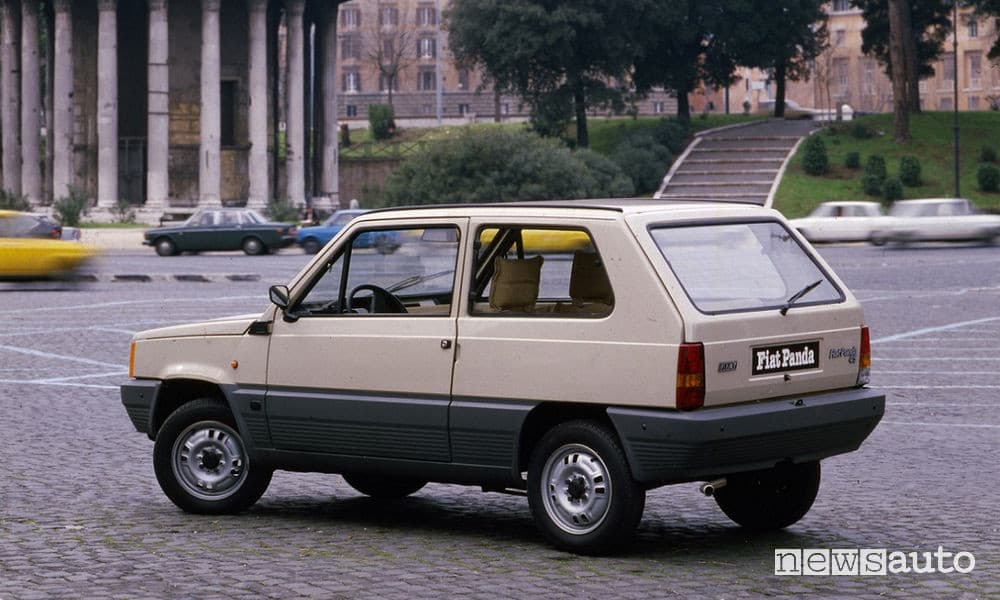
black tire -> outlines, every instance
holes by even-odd
[[[644,510],[645,490],[634,481],[624,452],[615,434],[603,425],[592,421],[570,421],[554,427],[543,436],[532,452],[528,469],[528,500],[535,522],[546,538],[558,548],[581,554],[602,554],[615,550],[633,537]]]
[[[155,243],[155,247],[156,251],[159,256],[173,256],[177,254],[177,248],[175,243],[168,238],[160,238]]]
[[[426,481],[416,480],[403,477],[383,477],[360,474],[342,475],[346,482],[355,490],[370,497],[381,499],[397,499],[406,497],[420,490],[426,485]]]
[[[715,492],[714,496],[719,506],[727,516],[742,527],[755,531],[766,531],[780,529],[794,524],[808,513],[816,497],[820,485],[821,471],[819,461],[779,467],[773,469],[737,474],[727,477],[727,484]]]
[[[870,243],[875,246],[885,246],[888,240],[884,235],[878,234],[873,234],[870,239]]]
[[[154,446],[154,469],[161,488],[171,501],[186,512],[201,514],[229,514],[241,512],[256,502],[270,483],[272,471],[255,466],[247,454],[245,445],[228,408],[220,402],[212,399],[199,399],[183,405],[169,416],[157,434]]]
[[[246,255],[259,255],[267,253],[267,248],[259,238],[252,236],[245,238],[242,242],[242,249]]]
[[[301,245],[305,253],[310,254],[316,254],[322,247],[318,240],[311,237],[304,240]]]

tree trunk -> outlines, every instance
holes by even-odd
[[[906,98],[907,92],[904,47],[901,13],[905,10],[910,10],[907,0],[888,0],[888,7],[890,25],[889,48],[892,74],[894,125],[894,139],[899,143],[905,143],[911,140],[908,106]]]
[[[908,111],[914,113],[920,113],[919,70],[919,60],[916,41],[917,37],[913,31],[911,14],[912,9],[910,0],[902,0],[900,11],[901,22],[900,28],[905,58],[907,93],[906,99]]]
[[[589,136],[587,126],[587,121],[585,97],[583,91],[579,89],[574,93],[574,101],[577,131],[577,145],[580,149],[589,147]]]
[[[686,124],[690,124],[691,120],[690,109],[690,105],[688,95],[689,90],[685,89],[676,89],[677,101],[677,120],[681,123]]]
[[[786,65],[784,61],[779,61],[775,66],[774,76],[776,85],[775,106],[775,112],[774,116],[777,118],[784,118],[785,114],[786,73]]]

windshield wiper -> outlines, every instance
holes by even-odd
[[[393,293],[417,285],[426,281],[440,277],[454,272],[453,268],[426,275],[413,276],[406,278],[387,287],[386,290]]]
[[[808,293],[820,285],[824,281],[821,279],[807,285],[789,298],[780,310],[781,315],[786,315],[790,307]]]

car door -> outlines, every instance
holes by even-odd
[[[448,417],[455,346],[460,256],[465,223],[453,219],[375,227],[379,231],[393,231],[401,245],[389,253],[359,245],[357,240],[370,229],[361,227],[335,247],[326,249],[292,288],[290,307],[273,322],[267,370],[267,414],[272,441],[277,449],[395,459],[449,462]],[[453,244],[427,243],[425,232],[440,229],[455,231]]]
[[[182,241],[177,245],[181,250],[200,251],[208,251],[220,249],[217,232],[220,215],[219,211],[207,210],[201,212],[198,218],[189,223],[180,233],[178,237]]]

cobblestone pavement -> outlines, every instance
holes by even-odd
[[[622,555],[600,558],[577,557],[550,549],[533,526],[525,500],[466,487],[431,485],[407,500],[388,502],[359,497],[337,476],[278,473],[262,500],[244,515],[219,518],[184,515],[158,490],[151,464],[152,443],[132,428],[120,403],[117,386],[126,378],[128,340],[134,331],[159,325],[261,310],[269,278],[256,282],[93,284],[75,292],[0,290],[0,558],[0,600],[44,598],[527,598],[720,598],[793,597],[1000,598],[1000,521],[997,517],[998,450],[1000,434],[1000,250],[989,248],[875,249],[857,246],[827,248],[823,253],[865,303],[875,354],[873,383],[891,393],[886,418],[860,451],[825,461],[823,486],[810,514],[784,532],[752,536],[735,527],[692,483],[651,491],[636,542]],[[774,576],[775,548],[884,548],[890,551],[934,552],[937,548],[976,556],[972,573],[865,576]],[[252,269],[254,260],[271,272],[293,274],[305,259],[282,255],[242,261],[239,271]],[[151,270],[159,258],[145,255],[130,259],[136,269]],[[187,257],[186,267],[196,267],[207,257]]]

